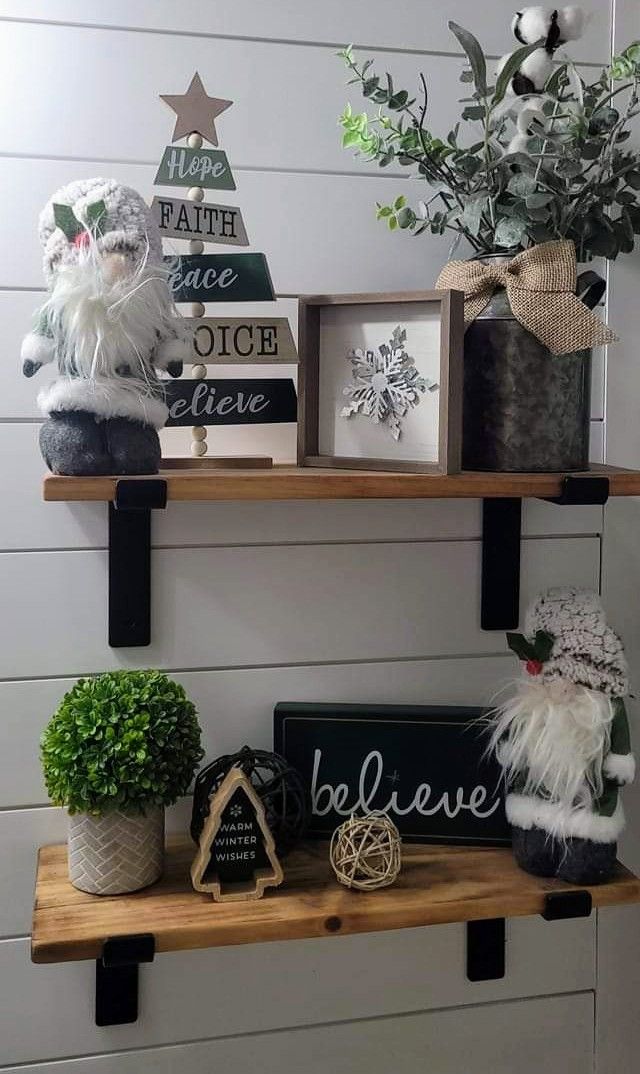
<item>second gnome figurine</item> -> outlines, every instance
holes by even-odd
[[[617,840],[625,824],[619,788],[633,780],[635,771],[624,699],[628,692],[628,670],[621,641],[608,624],[597,594],[576,588],[556,588],[540,595],[528,610],[524,635],[507,634],[508,643],[523,662],[523,675],[511,697],[494,710],[491,742],[507,780],[506,814],[512,826],[513,849],[518,865],[534,875],[559,878],[574,884],[593,884],[608,880],[615,871]]]
[[[116,181],[99,178],[73,182],[58,191],[44,209],[38,222],[49,294],[32,330],[23,341],[21,353],[24,375],[33,376],[45,363],[56,362],[58,377],[40,391],[38,402],[45,419],[39,437],[44,460],[54,473],[72,475],[157,473],[161,456],[158,429],[165,425],[168,413],[159,371],[179,376],[188,351],[168,285],[168,273],[164,265],[159,229],[141,195]]]

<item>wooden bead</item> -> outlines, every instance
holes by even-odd
[[[202,379],[206,378],[207,373],[207,369],[205,365],[201,364],[194,364],[191,369],[191,377],[194,379]]]
[[[203,139],[201,135],[196,132],[192,132],[187,139],[187,143],[190,149],[200,149],[203,144]]]
[[[191,454],[195,457],[200,457],[206,454],[208,449],[205,441],[193,441],[191,444]]]
[[[196,240],[189,240],[189,253],[194,254],[202,254],[204,250],[204,242],[198,239]]]
[[[204,189],[200,187],[193,187],[188,190],[187,194],[187,198],[190,200],[199,202],[204,199]]]
[[[191,304],[191,316],[196,317],[203,317],[205,314],[205,305],[200,302],[195,302]]]
[[[192,439],[195,441],[202,441],[206,439],[207,433],[207,429],[204,427],[193,426],[191,430]]]

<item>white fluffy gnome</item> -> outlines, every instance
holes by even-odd
[[[44,271],[48,286],[48,298],[37,316],[34,330],[24,339],[21,351],[24,375],[31,377],[46,363],[56,361],[59,376],[39,393],[38,404],[46,419],[40,431],[40,446],[45,462],[54,473],[71,475],[157,473],[161,454],[157,430],[165,424],[168,414],[158,369],[179,377],[188,351],[168,286],[168,274],[163,264],[160,233],[146,204],[137,192],[112,180],[97,178],[73,182],[57,191],[39,217],[39,236],[44,249]]]
[[[526,635],[507,634],[508,643],[524,663],[524,674],[512,697],[494,711],[491,744],[504,771],[508,789],[505,811],[512,826],[513,849],[519,865],[527,871],[540,876],[556,876],[571,883],[592,884],[609,880],[615,867],[617,839],[625,823],[618,788],[634,779],[635,765],[630,746],[628,723],[623,699],[628,692],[628,672],[621,641],[607,623],[597,594],[574,588],[554,588],[536,598],[526,615]]]

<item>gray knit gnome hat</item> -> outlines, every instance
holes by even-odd
[[[614,697],[624,697],[628,692],[628,669],[621,640],[607,623],[600,599],[595,592],[574,587],[557,587],[540,594],[529,607],[525,620],[525,632],[533,641],[533,646],[541,644],[540,659],[529,659],[527,667],[531,674],[538,674],[544,680],[563,678]],[[511,639],[518,639],[519,635],[509,635],[509,644],[518,652]]]
[[[137,192],[113,179],[97,178],[74,181],[59,189],[42,210],[39,220],[39,237],[44,250],[43,268],[46,280],[50,284],[59,266],[76,261],[80,242],[91,231],[102,253],[123,252],[138,262],[146,260],[148,264],[160,266],[163,262],[160,232],[149,208]]]

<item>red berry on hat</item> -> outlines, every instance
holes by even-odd
[[[88,231],[83,230],[78,233],[73,240],[73,245],[77,247],[82,247],[87,246],[90,240],[90,236]]]
[[[528,659],[525,666],[528,674],[533,676],[537,676],[541,673],[543,668],[543,664],[540,660],[534,659]]]

